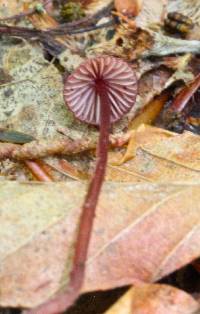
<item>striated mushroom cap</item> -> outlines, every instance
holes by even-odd
[[[132,108],[135,102],[137,93],[137,79],[134,72],[128,64],[122,60],[114,57],[106,56],[102,56],[100,57],[92,58],[83,63],[66,79],[64,89],[64,100],[69,108],[79,120],[95,125],[100,125],[100,108],[101,104],[100,97],[97,91],[97,85],[99,82],[103,82],[104,87],[109,99],[111,110],[111,116],[110,120],[112,124],[117,121]]]

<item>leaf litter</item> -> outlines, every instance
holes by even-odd
[[[1,106],[0,111],[0,129],[15,131],[37,139],[33,155],[25,155],[32,159],[45,158],[43,166],[47,163],[59,171],[58,181],[67,180],[67,182],[47,183],[8,182],[10,169],[15,173],[18,181],[30,178],[22,165],[19,173],[18,162],[9,160],[1,162],[2,179],[0,192],[1,196],[1,263],[0,271],[1,281],[1,293],[0,304],[4,307],[33,308],[47,300],[65,287],[68,281],[80,212],[80,208],[86,189],[85,183],[75,181],[90,177],[93,167],[97,130],[76,121],[63,103],[63,68],[69,73],[79,65],[85,58],[101,54],[111,54],[127,59],[136,71],[139,81],[139,92],[136,105],[132,111],[114,127],[112,132],[120,138],[129,127],[126,142],[128,146],[110,151],[106,182],[101,196],[96,215],[94,228],[89,250],[86,271],[82,293],[135,284],[134,297],[129,301],[137,303],[141,290],[142,300],[137,310],[144,314],[145,306],[145,299],[154,289],[158,291],[158,309],[151,308],[147,301],[147,311],[160,311],[167,296],[160,300],[160,295],[165,289],[169,289],[167,293],[177,293],[177,311],[170,308],[170,313],[179,313],[183,302],[184,313],[192,313],[199,309],[198,303],[182,291],[173,291],[173,287],[160,286],[153,283],[184,266],[199,257],[199,136],[186,131],[180,135],[154,127],[140,125],[144,123],[154,123],[168,100],[187,83],[191,81],[196,73],[196,67],[191,65],[195,53],[199,52],[198,32],[199,22],[199,11],[196,0],[193,4],[197,11],[194,15],[188,0],[154,1],[144,0],[136,18],[128,17],[115,30],[113,26],[82,35],[67,35],[55,38],[59,43],[56,49],[45,47],[62,66],[57,66],[54,58],[51,62],[45,58],[42,43],[4,36],[1,40],[0,55],[1,82],[0,91]],[[51,157],[50,149],[41,155],[37,150],[38,143],[43,142],[46,146],[67,141],[76,147],[77,139],[81,144],[91,142],[90,153],[85,159],[75,150],[71,158],[72,166],[66,165],[66,170],[72,175],[71,179],[63,176],[59,157],[60,151],[55,149],[57,156]],[[163,20],[166,12],[172,12],[176,10],[194,19],[196,24],[193,35],[189,33],[184,39],[171,37],[161,31]],[[49,29],[54,23],[54,18],[40,16],[36,13],[30,18],[20,21],[17,25]],[[1,1],[1,18],[20,13],[25,10],[22,3]],[[88,17],[110,5],[112,1],[83,1],[82,5]],[[154,97],[161,95],[163,91],[167,92],[163,102],[155,102]],[[10,159],[10,150],[16,148],[20,150],[19,145],[6,143]],[[114,29],[114,36],[108,40],[108,32]],[[147,56],[159,56],[159,60],[146,59]],[[170,56],[177,52],[184,52],[183,56]],[[26,152],[26,145],[35,145],[31,142],[20,147]],[[172,95],[168,88],[172,86],[176,89]],[[135,23],[136,31],[132,30],[131,21]],[[150,284],[145,289],[141,284],[145,282]],[[68,135],[59,133],[59,129],[63,129]],[[81,174],[86,162],[87,171]],[[191,307],[187,312],[187,305],[186,301]],[[183,294],[183,300],[178,298]]]
[[[133,309],[135,314],[163,314],[167,313],[180,314],[197,314],[199,309],[199,304],[191,296],[184,292],[171,286],[156,284],[158,285],[144,285],[140,287],[135,287],[131,289],[112,307],[104,314],[120,314],[122,313],[127,314],[131,314]]]

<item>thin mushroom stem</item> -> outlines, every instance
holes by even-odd
[[[85,264],[87,256],[89,243],[90,239],[95,215],[95,211],[104,179],[106,170],[107,159],[108,153],[109,139],[110,117],[110,109],[109,100],[104,88],[98,92],[101,100],[100,119],[100,133],[98,146],[97,151],[97,161],[95,171],[90,183],[89,187],[82,209],[82,214],[80,219],[79,232],[77,238],[77,242],[74,259],[74,266],[71,274],[74,281],[78,281],[76,286],[80,289],[83,281],[85,268]]]
[[[109,139],[109,129],[111,124],[117,121],[132,108],[135,102],[137,91],[137,80],[131,68],[123,61],[119,59],[107,56],[102,56],[87,61],[78,67],[76,71],[67,78],[64,90],[64,98],[69,108],[79,120],[92,124],[100,126],[100,134],[97,151],[97,161],[95,170],[83,205],[81,214],[78,234],[76,240],[73,264],[67,289],[61,294],[35,309],[28,312],[28,314],[53,314],[62,312],[69,308],[79,296],[84,279],[88,249],[91,237],[96,208],[104,178],[106,169]]]
[[[100,134],[97,149],[97,158],[96,167],[92,178],[89,187],[82,209],[82,213],[80,219],[80,224],[75,246],[75,250],[72,270],[70,274],[70,278],[67,290],[53,299],[30,311],[23,313],[34,314],[50,314],[61,313],[68,309],[75,301],[79,295],[83,283],[86,266],[87,255],[95,216],[95,211],[105,176],[108,152],[109,140],[110,118],[110,106],[108,97],[103,83],[99,83],[97,92],[99,95],[101,103],[100,112]]]

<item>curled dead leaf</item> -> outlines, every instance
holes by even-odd
[[[142,6],[142,4],[143,0],[115,0],[115,7],[118,12],[126,16],[131,17],[137,16],[141,10]]]

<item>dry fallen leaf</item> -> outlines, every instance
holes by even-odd
[[[91,241],[84,287],[82,291],[100,290],[145,281],[155,281],[171,272],[188,263],[200,255],[199,241],[200,237],[199,217],[200,211],[199,195],[200,187],[196,185],[167,185],[120,183],[107,183],[104,188],[96,216],[95,224]],[[15,182],[3,182],[1,186],[1,213],[0,222],[2,226],[0,235],[1,245],[1,266],[0,270],[1,286],[1,306],[13,306],[32,307],[44,301],[66,284],[71,263],[72,251],[77,223],[80,212],[79,208],[82,202],[84,185],[77,182],[50,184],[22,184]]]
[[[136,23],[137,27],[139,27],[148,31],[151,27],[161,23],[163,16],[165,8],[165,0],[143,0],[143,2],[142,9],[140,13],[136,18]]]
[[[6,127],[29,134],[38,138],[50,138],[58,136],[57,127],[69,128],[69,135],[73,138],[80,138],[87,133],[88,125],[77,122],[71,113],[67,109],[63,99],[63,88],[62,75],[52,62],[48,62],[44,57],[42,47],[38,46],[33,46],[26,42],[16,44],[11,41],[7,45],[5,40],[0,47],[0,67],[9,75],[14,79],[9,82],[0,86],[0,97],[1,101],[4,105],[0,107],[0,121],[1,127]],[[92,136],[93,131],[91,127],[90,134]]]
[[[14,79],[10,82],[0,86],[0,98],[4,106],[1,106],[0,115],[1,127],[5,125],[19,131],[29,134],[38,138],[48,137],[52,137],[56,135],[56,129],[57,125],[64,126],[68,126],[72,121],[69,114],[67,114],[66,106],[64,104],[62,94],[62,78],[59,72],[54,65],[45,60],[43,54],[41,47],[37,46],[33,47],[27,43],[23,43],[18,45],[10,43],[8,46],[4,45],[0,48],[0,61],[3,69]]]
[[[122,177],[124,181],[144,182],[173,183],[171,182],[185,183],[183,182],[191,183],[200,182],[198,156],[200,152],[199,143],[199,137],[189,132],[186,132],[181,135],[153,127],[147,126],[140,126],[137,130],[132,132],[132,137],[129,142],[125,156],[119,155],[111,154],[110,160],[110,164],[108,168],[107,178],[112,181]],[[112,165],[113,164],[120,164],[120,167]]]
[[[148,285],[144,285],[137,287],[132,288],[117,301],[105,314],[170,314],[196,314],[200,307],[199,303],[193,299],[190,295],[178,289],[171,286],[158,284],[150,284]]]
[[[166,102],[169,98],[169,93],[166,92],[166,93],[161,94],[161,95],[154,99],[143,109],[139,115],[135,117],[131,122],[130,120],[129,127],[128,125],[129,130],[134,130],[138,128],[141,124],[149,124],[151,125],[156,119],[160,113],[164,106]]]
[[[8,17],[13,15],[18,14],[21,12],[22,7],[22,3],[21,1],[17,1],[13,0],[12,1],[4,0],[0,0],[0,18],[3,18]]]
[[[189,133],[178,135],[154,128],[142,128],[134,132],[128,147],[128,162],[116,167],[110,165],[107,178],[113,181],[105,184],[98,208],[88,256],[87,268],[84,285],[82,292],[107,289],[129,284],[155,281],[185,265],[200,256],[199,242],[200,238],[199,166],[199,138]],[[15,182],[0,182],[0,196],[1,200],[0,211],[0,244],[0,274],[1,306],[33,307],[43,302],[63,288],[67,282],[72,260],[75,238],[81,206],[86,188],[83,184],[77,182],[42,184],[22,184]],[[76,124],[64,105],[62,98],[62,77],[55,65],[45,60],[41,47],[23,42],[16,44],[4,39],[0,48],[0,67],[13,81],[5,81],[0,87],[0,95],[3,105],[0,114],[1,124],[37,136],[50,138],[56,135],[57,125],[77,129],[78,136],[88,128],[83,125]],[[157,69],[144,74],[140,81],[139,95],[136,109],[143,106],[175,80],[171,69],[157,66]],[[144,29],[151,27],[162,20],[164,8],[164,1],[152,0],[144,2],[143,12],[136,19],[137,25]],[[110,3],[110,0],[98,1],[89,1],[86,12],[91,14]],[[142,299],[156,292],[153,286],[139,292]],[[14,4],[9,4],[2,17],[18,12]],[[73,58],[69,50],[67,55],[75,68],[82,58]],[[191,306],[191,311],[196,305],[192,299],[184,295]],[[124,125],[128,126],[126,118]],[[163,290],[158,290],[161,295]],[[170,307],[169,313],[173,313]],[[67,69],[71,69],[68,64]]]
[[[81,0],[77,1],[80,2],[84,9],[87,14],[93,14],[100,10],[105,8],[111,5],[112,4],[112,0]]]
[[[120,13],[124,15],[129,17],[133,17],[138,15],[142,7],[142,0],[115,0],[114,3],[116,10]]]
[[[198,183],[200,178],[198,164],[193,161],[192,149],[195,149],[195,156],[198,156],[199,137],[189,133],[180,135],[153,127],[142,126],[136,132],[134,153],[131,160],[119,167],[114,167],[119,181],[121,177],[126,182],[106,182],[101,197],[96,216],[92,239],[91,240],[84,286],[82,292],[106,289],[141,282],[149,282],[156,281],[200,256],[199,242],[200,238],[200,206],[199,197],[200,187]],[[1,250],[0,286],[1,292],[0,306],[13,306],[32,307],[46,300],[66,284],[70,269],[73,245],[80,212],[80,208],[84,195],[85,185],[77,182],[46,184],[22,184],[15,182],[3,182],[0,189],[1,207],[0,223],[2,227],[0,232]],[[194,143],[186,151],[185,157],[182,153],[181,163],[176,153],[187,147],[189,142]]]

